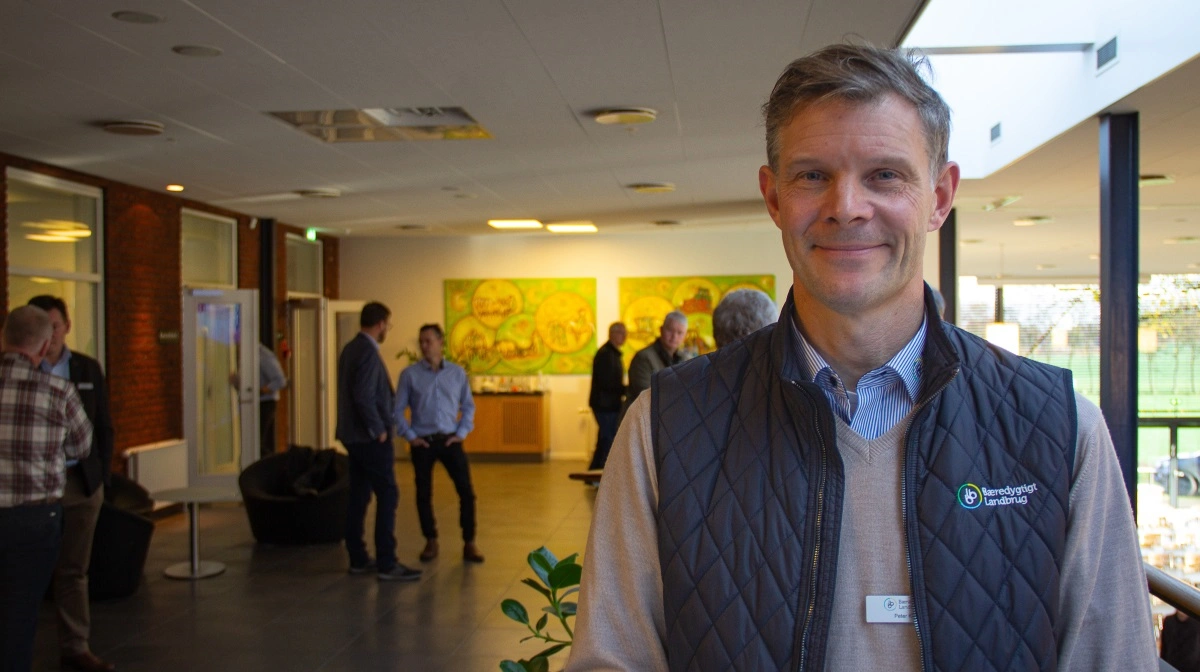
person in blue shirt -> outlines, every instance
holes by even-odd
[[[435,462],[441,461],[454,483],[460,500],[460,522],[464,544],[463,561],[481,563],[484,559],[475,542],[475,498],[463,441],[473,428],[475,407],[464,368],[443,358],[444,332],[438,324],[426,324],[419,329],[419,344],[423,358],[401,371],[397,386],[394,412],[398,433],[409,442],[415,477],[416,501],[421,527],[427,542],[420,556],[421,561],[432,561],[439,554],[438,533],[432,506],[432,472]],[[407,408],[412,418],[404,417]]]

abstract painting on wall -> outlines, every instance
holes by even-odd
[[[712,311],[726,293],[739,289],[756,289],[766,292],[774,301],[775,295],[775,276],[770,274],[757,275],[653,277],[619,278],[619,293],[620,315],[627,328],[628,338],[622,349],[626,368],[637,351],[653,343],[659,334],[659,329],[666,314],[673,310],[679,310],[688,317],[688,329],[682,349],[687,357],[711,352],[715,347],[712,330]]]
[[[551,279],[449,279],[444,281],[444,291],[447,357],[464,365],[473,374],[589,374],[596,349],[596,282],[594,278],[555,278]]]

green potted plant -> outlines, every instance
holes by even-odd
[[[528,554],[527,560],[538,579],[526,578],[521,582],[539,592],[549,605],[541,608],[542,615],[532,623],[530,613],[520,601],[506,598],[501,604],[502,612],[513,620],[526,626],[531,633],[519,641],[523,642],[533,639],[541,640],[550,645],[529,659],[505,660],[500,663],[501,672],[549,672],[549,658],[570,646],[573,640],[573,632],[569,619],[575,618],[578,602],[566,600],[578,593],[582,567],[577,561],[578,554],[573,554],[560,560],[544,546]],[[548,626],[555,620],[565,633],[555,634]]]

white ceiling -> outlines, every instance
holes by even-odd
[[[444,0],[439,2],[271,0],[4,0],[0,6],[0,151],[160,191],[169,181],[187,185],[185,196],[238,211],[351,236],[511,235],[488,230],[488,218],[595,221],[603,232],[653,230],[655,220],[680,220],[679,235],[698,227],[768,227],[755,175],[764,155],[759,108],[786,62],[819,46],[854,36],[878,44],[896,44],[923,0]],[[1091,120],[987,179],[962,185],[959,213],[960,238],[984,241],[962,246],[961,273],[995,276],[1003,242],[1005,277],[1094,276],[1098,213],[1096,122]],[[1142,112],[1142,171],[1173,174],[1175,185],[1142,189],[1143,211],[1143,271],[1180,271],[1200,260],[1200,245],[1160,245],[1162,237],[1200,234],[1200,66],[1193,62],[1113,107]],[[270,111],[423,106],[462,106],[494,136],[494,140],[324,144],[265,114]],[[588,112],[617,105],[657,108],[659,121],[630,130],[596,125]],[[103,133],[95,124],[112,119],[149,119],[167,125],[162,137],[130,138]],[[167,19],[158,25],[133,25],[110,18],[119,10],[145,11]],[[638,195],[625,185],[651,180],[676,183],[674,194]],[[210,45],[225,52],[217,58],[188,58],[170,51],[176,45]],[[1017,229],[1010,220],[1025,213],[1054,216],[1051,225]],[[295,189],[339,188],[341,199],[301,199]],[[1023,199],[998,213],[984,213],[981,204],[1009,194]],[[400,224],[424,225],[429,231],[400,232]]]

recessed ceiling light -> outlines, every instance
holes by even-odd
[[[166,20],[163,17],[139,11],[118,11],[109,15],[114,19],[121,21],[130,23],[147,25],[160,23]]]
[[[650,108],[634,108],[618,108],[602,110],[593,113],[593,119],[598,123],[604,125],[630,125],[654,122],[657,116],[657,111]]]
[[[627,185],[628,188],[638,193],[644,193],[648,194],[657,193],[669,193],[675,191],[675,184],[667,182],[652,182],[648,183],[636,183]]]
[[[25,234],[24,238],[33,241],[39,242],[62,243],[62,242],[71,243],[77,242],[78,238],[67,236],[58,235],[50,233],[43,234],[39,233],[32,233],[30,234]]]
[[[541,222],[535,219],[513,220],[488,220],[488,225],[497,229],[540,229],[544,227]]]
[[[679,220],[657,220],[652,223],[657,226],[677,226],[683,223]]]
[[[206,45],[178,45],[172,47],[172,51],[180,55],[190,57],[216,57],[222,55],[223,51],[220,48]]]
[[[1139,180],[1138,181],[1139,187],[1154,186],[1173,184],[1175,180],[1172,176],[1160,174],[1144,174],[1139,176]]]
[[[546,225],[546,229],[553,233],[595,233],[599,230],[594,223],[589,221],[576,221],[572,222],[565,222],[551,223]]]
[[[395,228],[399,230],[410,231],[422,231],[429,230],[429,226],[422,224],[406,223],[395,226]]]
[[[989,212],[999,210],[1020,200],[1021,196],[1017,195],[1015,196],[1006,196],[986,204],[982,206],[982,209]]]
[[[983,239],[971,238],[973,239],[965,239],[959,240],[960,244],[967,245],[980,244],[984,242]]]
[[[1049,270],[1058,267],[1054,264],[1038,264],[1035,266],[1036,270]]]
[[[1181,236],[1163,240],[1164,244],[1172,245],[1177,244],[1192,244],[1200,242],[1200,237],[1192,236]]]
[[[1032,226],[1040,224],[1046,224],[1051,223],[1054,221],[1052,217],[1048,216],[1031,216],[1013,220],[1013,224],[1016,226]]]
[[[181,192],[185,190],[185,186],[178,184],[169,184],[164,188],[168,191],[173,192]]]
[[[111,120],[99,122],[99,126],[105,131],[113,134],[131,136],[154,136],[162,134],[165,129],[165,125],[157,121],[145,120]]]
[[[293,193],[306,198],[337,198],[342,195],[340,190],[332,188],[314,188],[297,190]]]

